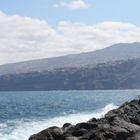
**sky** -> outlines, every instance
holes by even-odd
[[[104,48],[111,45],[118,43],[123,43],[140,42],[140,20],[139,16],[140,10],[139,6],[140,4],[140,0],[19,0],[0,0],[0,64],[4,64],[28,60],[53,57],[70,54],[92,51]]]

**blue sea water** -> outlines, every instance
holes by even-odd
[[[140,90],[99,90],[97,91],[43,91],[37,92],[39,91],[25,92],[0,92],[0,140],[28,140],[29,136],[42,130],[53,125],[62,126],[64,123],[69,122],[73,124],[84,121],[87,121],[93,117],[99,118],[101,117],[110,110],[115,108],[119,106],[126,101],[128,101],[140,95]]]

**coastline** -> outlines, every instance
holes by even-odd
[[[55,126],[48,128],[36,134],[32,135],[29,139],[30,140],[92,140],[90,139],[99,140],[139,140],[140,138],[140,97],[137,98],[129,102],[124,103],[123,105],[116,109],[109,111],[104,117],[99,119],[93,118],[87,122],[84,122],[73,125],[69,123],[64,124],[62,128]]]

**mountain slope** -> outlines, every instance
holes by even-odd
[[[86,53],[77,54],[64,56],[52,58],[36,60],[23,62],[11,64],[3,65],[0,66],[0,75],[8,74],[21,73],[25,73],[39,71],[51,70],[59,68],[72,67],[81,67],[89,65],[95,66],[96,64],[109,62],[111,61],[126,60],[131,59],[140,58],[140,43],[129,43],[131,44],[124,43],[120,43],[122,44],[117,44],[104,49]]]
[[[55,71],[34,72],[31,73],[21,74],[5,75],[0,77],[0,90],[3,91],[9,91],[36,90],[82,90],[103,89],[131,89],[140,88],[140,59],[135,59],[137,60],[118,61],[110,63],[100,64],[95,67],[72,68],[59,69],[53,70]]]

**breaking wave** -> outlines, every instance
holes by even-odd
[[[118,107],[113,104],[108,104],[108,105],[101,109],[99,109],[93,112],[86,112],[73,114],[69,114],[62,116],[57,116],[53,118],[45,119],[41,120],[18,120],[8,121],[5,123],[0,123],[0,140],[28,140],[29,136],[42,130],[48,128],[46,127],[55,126],[53,125],[61,127],[64,123],[68,122],[74,124],[81,122],[87,121],[92,118],[94,117],[97,118],[103,117],[103,115],[107,113],[110,110],[117,108]]]

